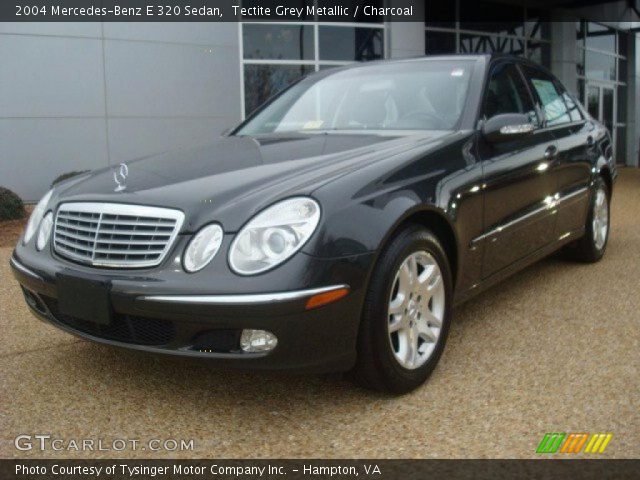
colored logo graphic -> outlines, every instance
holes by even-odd
[[[595,454],[602,454],[605,450],[611,440],[613,435],[610,433],[599,433],[591,435],[587,433],[546,433],[535,452],[551,454],[557,453],[576,454],[581,452]]]

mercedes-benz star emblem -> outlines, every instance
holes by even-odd
[[[114,192],[119,192],[126,189],[126,181],[128,174],[128,168],[126,164],[123,163],[114,169],[113,177],[117,185]]]

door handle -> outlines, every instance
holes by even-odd
[[[545,150],[544,154],[544,158],[546,159],[550,159],[554,158],[557,154],[558,150],[556,146],[555,145],[551,145]]]
[[[591,147],[592,146],[594,145],[594,140],[592,136],[590,134],[587,138],[587,146]]]

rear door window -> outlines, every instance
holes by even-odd
[[[583,120],[583,118],[579,108],[577,104],[574,100],[573,97],[560,86],[557,87],[562,91],[562,96],[568,109],[568,111],[571,121],[578,121]]]
[[[529,79],[533,88],[536,93],[539,100],[546,119],[547,125],[557,125],[573,121],[571,115],[563,97],[563,92],[560,91],[554,79],[542,71],[525,66],[523,67],[525,74]],[[574,114],[580,115],[574,102],[573,101]]]

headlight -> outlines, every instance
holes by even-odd
[[[289,258],[302,247],[314,232],[320,220],[320,208],[317,202],[310,198],[304,197],[298,197],[282,201],[267,208],[257,215],[245,225],[237,235],[230,248],[229,259],[230,266],[236,273],[246,275],[256,274],[272,268],[280,264]]]
[[[47,244],[50,237],[53,225],[53,214],[50,210],[41,221],[36,243],[36,247],[38,251],[42,251]]]
[[[211,261],[218,251],[222,242],[223,236],[223,230],[218,224],[212,224],[202,228],[191,240],[184,253],[183,262],[185,270],[192,273],[201,270]]]
[[[28,243],[31,239],[36,231],[46,211],[47,206],[52,194],[53,190],[50,190],[38,203],[31,215],[27,224],[24,235],[24,244]]]

